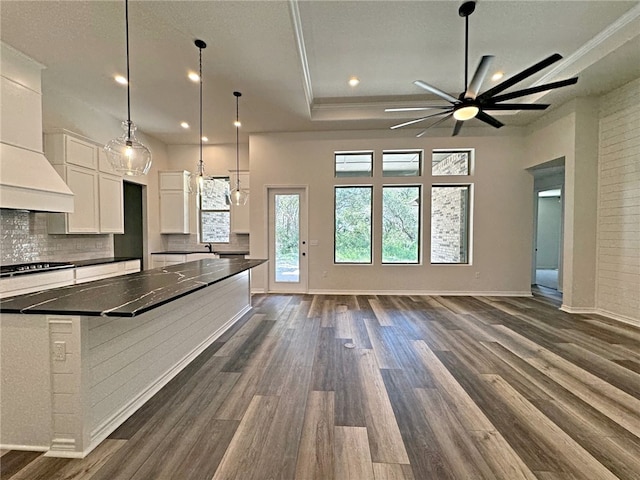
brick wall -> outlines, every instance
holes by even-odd
[[[640,78],[602,97],[600,104],[599,190],[598,201],[597,306],[603,311],[640,321],[640,117],[638,113],[640,106]]]
[[[7,209],[0,209],[0,230],[1,234],[0,253],[0,264],[13,264],[43,261],[68,261],[107,257],[113,256],[113,240],[111,235],[47,235],[47,213],[41,213]]]

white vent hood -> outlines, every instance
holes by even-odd
[[[0,42],[0,112],[1,116],[0,131],[0,208],[5,208],[52,212],[73,212],[74,208],[73,194],[69,188],[43,154],[42,129],[41,65],[9,46]]]

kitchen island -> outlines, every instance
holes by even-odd
[[[102,280],[3,299],[0,303],[2,385],[0,401],[0,448],[46,451],[49,456],[84,457],[183,368],[250,309],[250,269],[266,261],[253,259],[206,259]]]

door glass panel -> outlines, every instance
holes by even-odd
[[[300,199],[298,194],[275,194],[275,201],[275,278],[276,282],[281,282],[296,283],[300,281],[300,262],[299,213]]]

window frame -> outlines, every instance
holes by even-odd
[[[424,150],[420,149],[409,149],[405,150],[399,149],[395,149],[391,150],[382,150],[381,162],[382,178],[421,178],[424,174]],[[392,154],[413,154],[417,154],[419,159],[418,172],[416,175],[385,175],[384,164],[384,159],[385,155]]]
[[[345,184],[341,185],[334,185],[333,206],[334,221],[333,222],[333,236],[334,240],[333,245],[333,261],[334,265],[373,265],[374,235],[373,237],[374,225],[374,186],[371,184]],[[337,239],[337,197],[336,193],[338,189],[345,189],[347,188],[368,189],[370,193],[370,212],[369,216],[370,220],[369,225],[369,262],[346,262],[337,260],[337,248],[338,244]]]
[[[203,209],[203,197],[199,193],[197,196],[198,218],[198,231],[199,243],[203,244],[216,243],[230,243],[231,229],[231,214],[230,203],[227,203],[227,209]],[[228,217],[228,223],[229,227],[228,232],[228,240],[225,242],[204,241],[203,226],[204,224],[203,219],[203,213],[226,213]],[[219,175],[205,176],[205,180],[217,180],[221,179],[226,180],[228,189],[230,189],[231,181],[229,176]]]
[[[423,194],[423,184],[414,183],[412,184],[390,184],[382,185],[381,190],[381,225],[380,240],[381,244],[380,255],[380,261],[381,265],[422,265],[422,254],[423,250],[422,245],[424,241],[423,228],[423,207],[424,203]],[[384,233],[384,192],[385,188],[418,188],[418,197],[417,232],[417,258],[415,262],[390,262],[384,260],[384,246],[385,242]]]
[[[472,208],[473,182],[462,182],[458,183],[431,183],[430,208],[430,218],[429,259],[430,265],[471,265],[471,234],[472,220],[471,216]],[[465,262],[436,262],[432,261],[433,251],[433,190],[436,188],[458,188],[461,187],[466,187],[466,205],[465,226],[464,248],[465,254]]]
[[[431,169],[430,169],[432,177],[444,177],[448,176],[461,177],[467,177],[473,175],[473,167],[475,152],[475,148],[461,148],[457,149],[433,149],[431,152]],[[434,173],[433,164],[433,154],[436,153],[440,154],[445,153],[451,154],[458,153],[467,153],[468,156],[467,161],[467,166],[466,173],[454,173],[442,174]]]
[[[334,173],[334,178],[365,178],[369,179],[374,177],[375,159],[375,152],[372,150],[367,150],[357,151],[334,151],[334,161],[333,165]],[[353,156],[370,155],[370,173],[367,175],[339,175],[337,169],[337,158],[339,155],[346,156]]]

